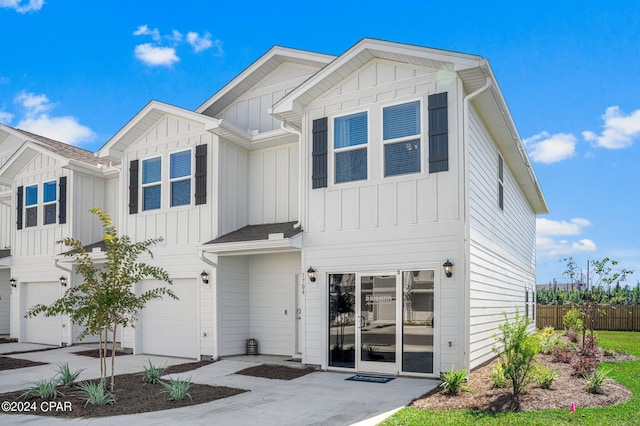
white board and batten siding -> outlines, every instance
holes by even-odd
[[[123,157],[123,168],[120,191],[124,196],[120,206],[124,211],[122,232],[137,241],[160,237],[164,238],[167,245],[198,244],[211,238],[213,228],[215,230],[214,198],[217,194],[212,189],[217,184],[216,171],[212,166],[216,161],[214,141],[217,137],[205,131],[202,124],[169,115],[165,115],[133,144],[128,148]],[[191,149],[195,153],[195,147],[201,144],[208,144],[207,203],[202,205],[195,205],[192,195],[190,205],[170,207],[169,158],[170,153]],[[139,167],[142,171],[142,160],[161,156],[162,160],[161,209],[143,211],[141,179],[139,191],[139,209],[137,214],[129,214],[128,207],[129,199],[129,165],[132,160],[140,160]],[[192,174],[191,189],[195,193],[195,181]],[[192,170],[195,170],[195,161],[192,156]]]
[[[217,203],[217,215],[218,223],[217,234],[210,237],[220,236],[244,227],[248,224],[248,207],[249,199],[248,195],[249,187],[249,153],[244,149],[221,139],[219,146],[218,161],[214,163],[214,169],[211,173],[218,173],[216,192],[218,198],[213,201]]]
[[[97,207],[107,211],[112,217],[117,217],[117,213],[115,209],[109,209],[110,206],[105,197],[105,189],[106,185],[104,179],[82,174],[76,172],[73,175],[73,180],[72,185],[68,185],[68,203],[72,203],[73,208],[68,207],[68,212],[73,212],[67,220],[72,219],[73,237],[81,241],[86,244],[91,244],[102,240],[104,235],[102,226],[97,216],[90,214],[89,210],[94,207]]]
[[[0,201],[0,249],[10,248],[11,244],[11,234],[15,226],[16,221],[13,218],[12,211],[13,211],[12,207]],[[9,187],[6,191],[10,191]],[[12,198],[10,194],[8,198]],[[0,188],[0,192],[2,191]]]
[[[522,193],[506,162],[504,164],[504,211],[498,207],[498,149],[474,109],[470,107],[469,152],[468,158],[469,170],[470,281],[470,368],[474,368],[496,355],[491,350],[495,342],[493,335],[499,332],[498,325],[504,322],[504,311],[511,317],[517,306],[521,315],[525,315],[525,292],[535,287],[535,214]]]
[[[9,282],[10,276],[10,269],[0,269],[0,335],[10,335],[10,321],[11,287]]]
[[[218,296],[218,322],[216,332],[218,336],[218,356],[224,356],[242,354],[246,353],[246,339],[250,338],[250,312],[249,293],[250,271],[250,256],[229,256],[218,258],[217,278]]]

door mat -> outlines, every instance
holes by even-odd
[[[285,360],[289,362],[294,362],[301,363],[301,358],[292,358],[290,359]]]
[[[344,380],[357,381],[365,382],[380,383],[385,383],[389,382],[395,378],[390,377],[376,376],[360,375],[356,375],[350,377]]]

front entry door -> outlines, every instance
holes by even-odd
[[[358,371],[397,373],[399,369],[398,357],[400,313],[398,309],[398,276],[395,272],[387,274],[363,274],[358,276],[356,312],[358,316],[356,320],[357,337],[356,335],[358,352],[356,355]]]

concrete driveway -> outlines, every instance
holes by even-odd
[[[438,386],[438,380],[407,378],[396,378],[386,384],[348,381],[344,380],[354,374],[319,371],[290,381],[259,378],[232,374],[242,369],[260,364],[264,358],[258,357],[253,360],[244,357],[237,359],[225,359],[190,372],[193,383],[227,386],[251,390],[243,394],[204,404],[157,412],[93,419],[62,420],[49,417],[0,414],[0,424],[78,424],[107,425],[133,423],[140,425],[170,424],[269,425],[374,425],[415,398]],[[0,371],[0,392],[20,390],[39,379],[52,377],[59,363],[68,362],[72,369],[86,368],[79,379],[99,378],[99,366],[96,359],[72,354],[87,347],[74,346],[47,351],[27,353],[11,356],[30,360],[47,362],[51,364],[14,370]],[[142,355],[117,356],[116,367],[118,374],[140,371],[149,358],[154,365],[172,365],[191,361],[184,359]],[[0,351],[6,353],[16,350],[8,346],[24,344],[1,344]]]

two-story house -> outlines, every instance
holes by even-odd
[[[194,111],[151,101],[99,150],[94,168],[100,170],[100,186],[93,189],[116,220],[120,231],[136,240],[164,237],[163,245],[154,249],[154,261],[168,270],[180,300],[152,301],[142,313],[137,327],[122,331],[122,345],[136,352],[197,358],[203,356],[219,357],[245,353],[247,338],[258,339],[260,353],[289,356],[329,369],[432,376],[452,367],[472,369],[491,358],[492,336],[503,319],[502,311],[533,314],[535,271],[535,217],[548,209],[496,79],[487,61],[481,57],[365,38],[338,57],[275,46]],[[11,275],[20,278],[12,322],[22,323],[12,335],[29,340],[16,306],[27,306],[24,288],[35,283],[36,263],[52,268],[67,267],[54,250],[37,252],[28,272],[15,257],[47,235],[30,235],[18,229],[11,251]],[[62,161],[50,169],[34,162],[32,153],[19,153],[25,164],[0,167],[0,174],[12,188],[11,196],[26,213],[24,188],[36,185],[44,196],[46,183],[70,173],[81,173]],[[75,220],[90,220],[84,204],[73,209]],[[82,240],[99,247],[100,235],[88,235]],[[159,284],[152,281],[139,283],[134,292]],[[50,202],[38,197],[37,206],[42,212]],[[42,216],[33,231],[47,231]],[[51,227],[64,235],[64,223]],[[88,190],[76,184],[74,191]]]

